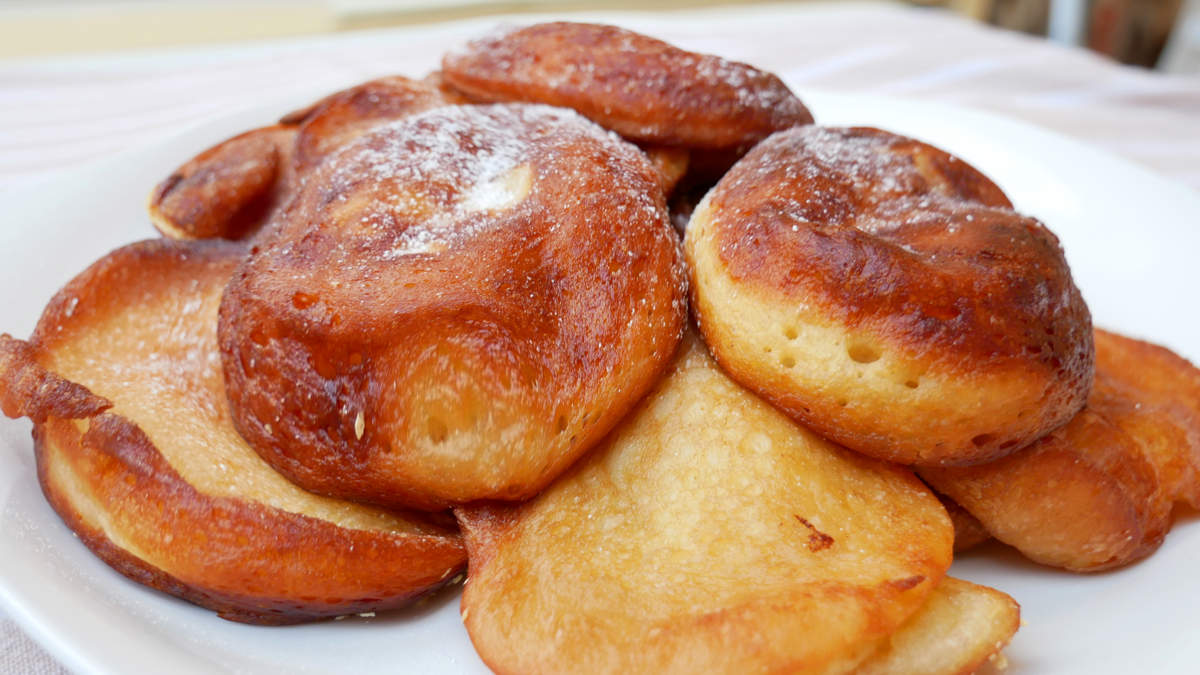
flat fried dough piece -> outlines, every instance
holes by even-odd
[[[920,607],[951,562],[952,527],[938,500],[908,471],[849,453],[801,428],[723,375],[695,336],[689,336],[670,373],[600,447],[531,502],[517,506],[486,504],[456,509],[470,554],[470,576],[462,601],[463,620],[482,659],[498,673],[589,672],[843,672],[867,655],[863,644],[889,635]]]
[[[881,641],[876,650],[853,671],[857,675],[960,675],[974,672],[986,661],[998,655],[1009,642],[1020,625],[1020,608],[1013,599],[1000,591],[946,576],[934,589],[923,606],[892,635]]]
[[[1070,423],[1027,448],[995,462],[971,467],[921,469],[921,476],[937,490],[948,495],[977,517],[991,534],[1035,561],[1076,571],[1098,571],[1123,565],[1150,554],[1159,546],[1170,527],[1174,502],[1196,503],[1200,457],[1200,370],[1164,348],[1098,330],[1095,336],[1097,356],[1095,382],[1086,407]]]
[[[244,254],[243,247],[224,242],[175,242],[162,239],[131,245],[106,256],[71,282],[51,301],[29,343],[0,335],[0,400],[7,415],[26,415],[35,420],[35,447],[42,490],[61,517],[100,558],[130,578],[217,611],[223,618],[252,623],[279,624],[396,607],[447,582],[465,566],[465,552],[459,535],[424,516],[385,511],[305,493],[268,467],[237,435],[229,416],[216,344],[216,312],[222,289]]]
[[[178,239],[243,239],[253,234],[282,211],[298,189],[300,179],[312,171],[329,154],[376,126],[434,107],[462,102],[461,98],[441,88],[436,81],[418,81],[397,75],[369,81],[330,95],[301,110],[285,115],[278,124],[246,132],[220,143],[189,160],[156,187],[150,197],[148,209],[152,223],[165,236]]]
[[[823,128],[808,126],[781,131],[760,143],[726,174],[694,211],[685,236],[694,310],[704,337],[724,369],[738,382],[755,391],[800,422],[848,448],[886,460],[915,465],[967,465],[1002,457],[1066,423],[1083,406],[1092,377],[1093,349],[1090,313],[1073,281],[1059,241],[1039,221],[1017,214],[997,185],[958,158],[925,143],[872,128]]]
[[[991,536],[981,522],[960,505],[945,495],[935,493],[945,508],[954,526],[954,550],[956,554],[970,549],[991,538]]]
[[[656,39],[613,26],[555,21],[523,27],[473,40],[462,50],[444,56],[442,76],[445,82],[473,99],[486,102],[524,101],[567,107],[635,142],[685,147],[717,149],[746,148],[775,131],[812,122],[812,115],[776,76],[745,64],[680,49]]]
[[[156,186],[150,195],[148,209],[151,222],[165,236],[176,239],[242,238],[254,232],[270,215],[288,200],[294,181],[291,157],[297,129],[287,125],[274,125],[249,131],[217,144],[189,160]]]

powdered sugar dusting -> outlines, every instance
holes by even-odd
[[[592,136],[609,144],[615,138],[571,111],[542,105],[446,106],[379,127],[330,158],[321,190],[341,202],[332,206],[341,221],[352,219],[355,227],[370,239],[390,239],[382,255],[386,260],[411,255],[438,253],[466,240],[494,223],[496,212],[520,208],[536,182],[536,154],[565,134]]]

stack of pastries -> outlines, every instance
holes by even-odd
[[[152,190],[148,212],[164,238],[135,243],[103,257],[54,296],[29,340],[0,336],[0,404],[7,415],[32,418],[39,478],[48,501],[91,550],[124,575],[244,623],[281,624],[397,607],[464,577],[462,618],[481,657],[496,672],[644,672],[965,673],[996,657],[1019,626],[1018,605],[1002,592],[945,576],[955,551],[994,536],[1039,562],[1080,572],[1121,566],[1151,553],[1166,535],[1176,501],[1200,507],[1200,371],[1166,349],[1094,329],[1056,238],[973,167],[933,146],[874,128],[823,128],[775,75],[610,26],[553,23],[508,30],[469,43],[422,80],[395,76],[360,84],[198,154]]]

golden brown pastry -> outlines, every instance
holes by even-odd
[[[613,26],[563,22],[551,22],[524,27],[483,37],[444,57],[442,76],[446,83],[478,101],[524,101],[568,107],[627,138],[640,143],[711,149],[746,149],[775,131],[813,122],[811,114],[777,77],[748,65],[679,49],[659,40]]]
[[[678,242],[668,223],[659,175],[639,150],[568,110],[526,105],[443,107],[376,129],[330,157],[309,179],[286,217],[272,226],[231,283],[222,302],[220,332],[224,368],[238,429],[265,459],[300,485],[321,493],[379,504],[434,509],[482,498],[516,500],[531,497],[604,435],[658,379],[680,339],[686,316],[685,277]]]
[[[686,341],[669,374],[593,453],[530,502],[520,505],[478,504],[456,509],[470,555],[470,575],[462,600],[462,617],[479,655],[496,673],[848,672],[923,606],[950,564],[953,531],[943,507],[909,471],[848,452],[805,430],[726,377],[693,334]],[[992,639],[982,648],[999,649]]]
[[[991,536],[981,522],[960,505],[945,495],[935,493],[946,509],[954,528],[954,550],[956,554],[970,549],[990,539]]]
[[[244,239],[281,213],[296,192],[301,178],[311,172],[327,155],[372,128],[430,108],[462,102],[462,98],[443,90],[436,82],[416,81],[398,75],[370,81],[335,93],[303,109],[284,116],[278,124],[246,132],[206,150],[180,167],[153,190],[148,207],[152,223],[166,236],[179,239]]]
[[[426,80],[414,80],[400,76],[391,76],[369,81],[334,94],[317,103],[299,122],[295,153],[295,167],[298,172],[308,174],[329,155],[371,129],[432,108],[464,102],[462,98],[446,93],[434,82]]]
[[[252,234],[274,213],[286,204],[295,181],[291,159],[297,131],[294,126],[280,124],[249,131],[222,142],[189,160],[156,186],[150,197],[148,209],[152,224],[165,236],[176,239],[240,239]]]
[[[971,467],[922,469],[922,477],[970,511],[992,535],[1038,562],[1078,571],[1098,571],[1126,564],[1156,551],[1170,527],[1172,507],[1178,501],[1198,506],[1200,454],[1200,370],[1162,347],[1097,330],[1096,335],[1096,376],[1086,407],[1070,423],[1027,448],[995,462]]]
[[[32,417],[39,479],[49,503],[92,551],[126,577],[214,610],[229,620],[274,625],[397,607],[450,581],[465,565],[465,552],[458,534],[423,515],[392,512],[317,496],[299,489],[270,468],[237,436],[228,412],[216,343],[216,315],[222,289],[244,254],[242,247],[224,242],[176,242],[162,239],[131,245],[111,253],[75,278],[51,301],[28,343],[0,335],[0,404],[7,415]]]
[[[1000,591],[949,577],[944,577],[921,608],[889,638],[881,641],[875,651],[853,671],[857,675],[964,675],[976,672],[984,663],[1001,656],[1000,652],[1008,643],[1020,626],[1020,608],[1013,599]]]
[[[693,213],[684,242],[692,277],[694,311],[713,354],[732,377],[821,434],[865,454],[907,464],[928,465],[977,463],[1008,454],[1067,422],[1082,407],[1091,382],[1093,350],[1089,312],[1073,282],[1057,240],[1040,222],[1014,212],[1000,188],[958,158],[920,142],[871,128],[834,129],[809,126],[778,133],[757,146],[728,173]]]
[[[642,147],[651,163],[659,173],[664,194],[669,197],[686,174],[688,170],[691,155],[685,150],[677,147],[651,145]]]

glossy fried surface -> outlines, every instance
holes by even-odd
[[[1005,455],[1065,423],[1083,405],[1092,377],[1093,350],[1089,312],[1072,280],[1057,239],[1037,221],[1014,212],[1002,192],[982,174],[947,153],[920,142],[875,129],[802,127],[779,133],[760,144],[730,170],[693,214],[684,243],[691,269],[694,306],[702,331],[719,362],[734,378],[823,435],[866,454],[908,464],[930,465],[975,463]]]
[[[922,469],[922,477],[974,514],[994,537],[1011,545],[1035,561],[1077,571],[1098,571],[1124,565],[1154,552],[1170,527],[1174,502],[1195,502],[1198,487],[1196,467],[1200,464],[1200,371],[1163,347],[1096,330],[1096,376],[1087,405],[1070,423],[1029,447],[1000,460],[976,467]]]
[[[177,239],[242,238],[255,230],[288,200],[294,181],[291,161],[297,129],[286,125],[274,125],[243,133],[204,151],[184,164],[156,186],[150,197],[148,208],[152,223],[163,235]]]
[[[436,82],[418,81],[397,75],[372,80],[328,96],[303,109],[284,116],[278,124],[246,132],[209,148],[184,164],[153,190],[148,207],[152,223],[166,236],[179,239],[245,239],[282,212],[298,189],[301,181],[328,155],[374,127],[435,107],[462,102],[462,98],[439,87]]]
[[[436,84],[400,76],[391,76],[369,81],[334,94],[319,102],[300,119],[295,152],[295,167],[298,172],[307,174],[330,154],[380,124],[397,120],[435,107],[456,103],[463,100],[443,92]]]
[[[570,108],[636,142],[703,148],[746,148],[775,131],[813,122],[811,114],[775,75],[717,57],[682,50],[656,39],[613,26],[563,22],[537,24],[472,40],[463,50],[445,55],[442,63],[444,81],[476,100],[537,102]]]
[[[462,601],[462,616],[478,653],[498,673],[587,672],[847,672],[873,650],[874,641],[891,634],[923,604],[951,561],[952,528],[938,500],[907,471],[850,453],[801,428],[723,374],[694,335],[686,343],[668,375],[602,445],[539,496],[523,505],[474,505],[456,509],[470,552],[470,576]]]
[[[133,579],[217,611],[224,619],[276,625],[398,606],[449,581],[466,563],[460,536],[422,515],[392,512],[317,496],[296,487],[266,465],[237,435],[229,415],[216,344],[216,317],[221,291],[244,254],[243,247],[223,242],[176,242],[161,239],[132,245],[109,254],[72,281],[51,301],[29,343],[0,337],[0,393],[22,399],[22,408],[4,410],[33,417],[39,477],[49,502],[89,548],[121,573]]]
[[[1018,629],[1020,622],[1020,607],[1011,597],[997,590],[946,576],[934,589],[923,606],[894,634],[880,644],[877,650],[853,671],[858,675],[963,675],[974,672],[987,661],[999,655]]]
[[[639,150],[571,112],[539,105],[447,106],[377,129],[329,158],[308,182],[285,219],[267,233],[230,285],[222,302],[220,332],[224,368],[238,428],[262,456],[297,483],[318,492],[381,504],[433,509],[481,498],[522,499],[533,495],[604,435],[658,378],[678,343],[686,317],[685,280],[677,239],[669,227],[658,174]]]

